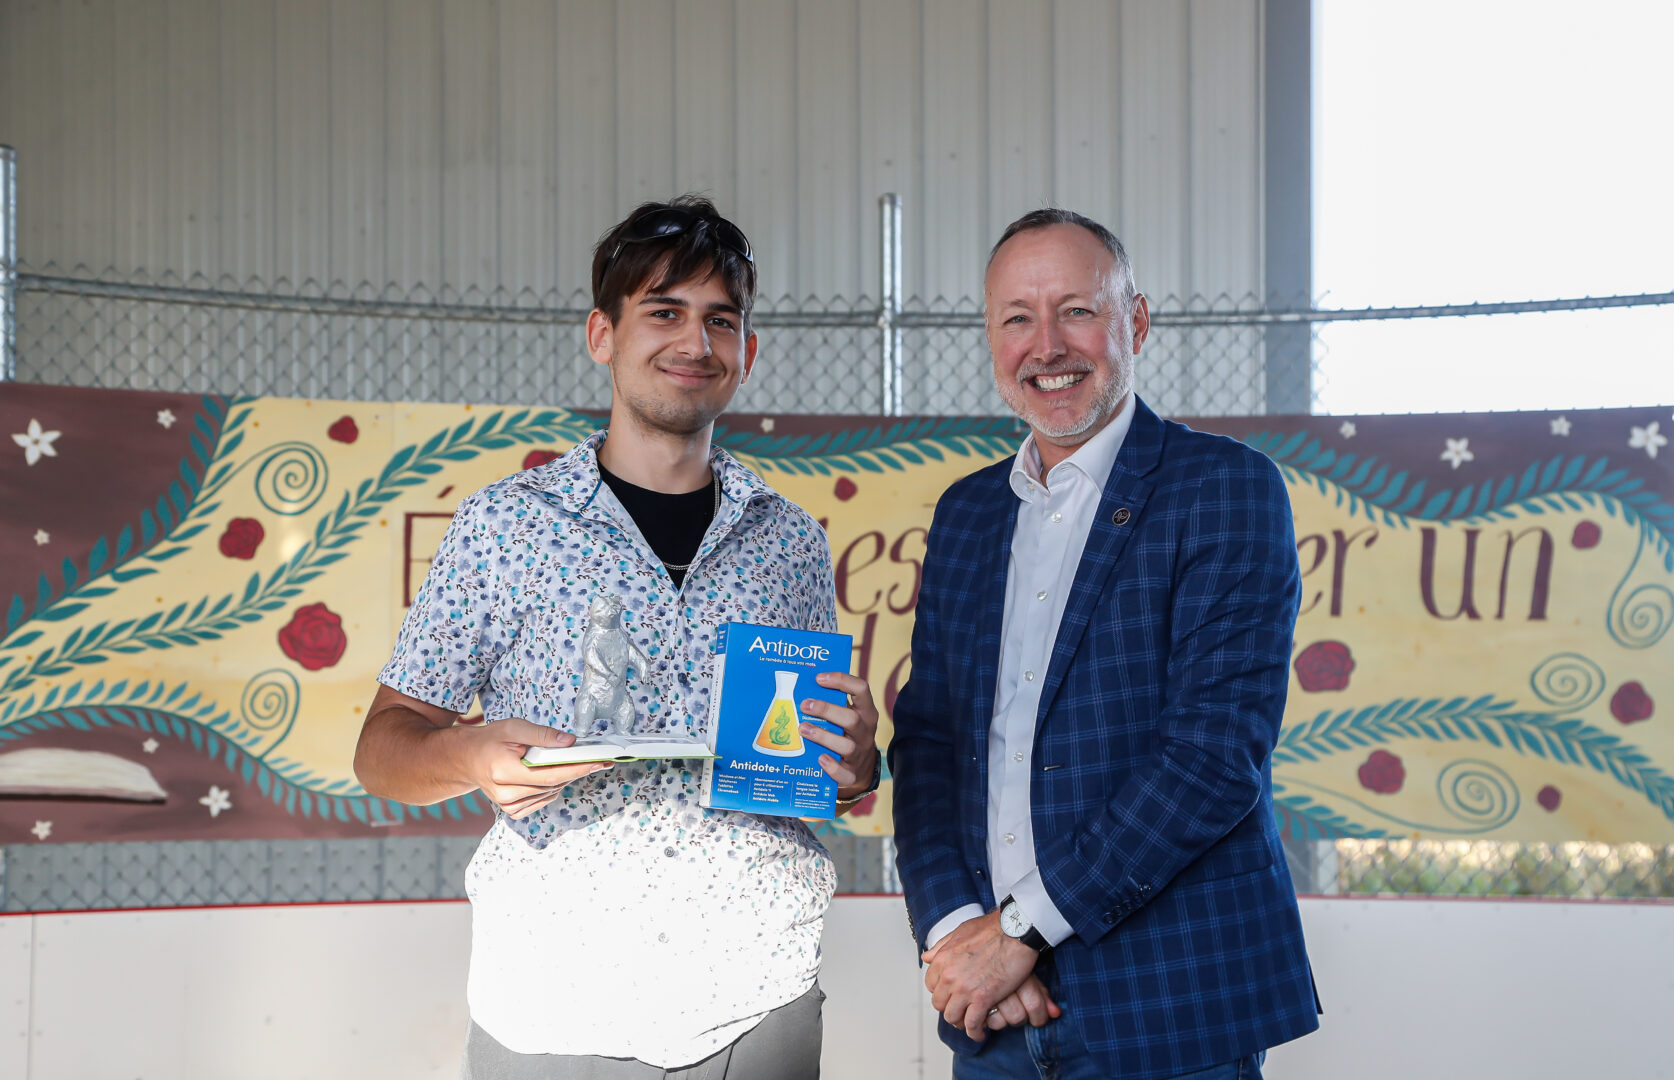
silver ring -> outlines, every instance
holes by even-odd
[[[997,1006],[988,1010],[988,1015],[991,1016],[996,1014],[1000,1011]]]

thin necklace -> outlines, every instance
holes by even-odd
[[[714,497],[711,513],[711,522],[718,513],[721,499],[721,485],[718,468],[712,470],[713,478],[712,482]],[[680,564],[671,563],[665,560],[660,560],[667,570],[683,572],[688,571],[692,563]]]

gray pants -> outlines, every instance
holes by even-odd
[[[473,1022],[470,1027],[462,1070],[462,1080],[819,1080],[822,1033],[821,1009],[825,996],[817,984],[801,997],[768,1013],[761,1022],[730,1045],[696,1064],[667,1070],[633,1059],[570,1055],[525,1055],[506,1049]]]

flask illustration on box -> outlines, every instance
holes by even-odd
[[[795,671],[774,670],[773,674],[775,682],[775,693],[752,745],[761,753],[786,757],[799,757],[804,753],[805,745],[799,730],[800,717],[795,704],[796,685],[799,673]]]

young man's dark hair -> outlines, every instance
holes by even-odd
[[[646,202],[637,207],[626,219],[603,235],[595,247],[592,268],[593,306],[607,314],[613,324],[621,318],[624,299],[649,285],[649,292],[661,292],[681,282],[719,275],[728,296],[738,308],[747,332],[757,282],[752,250],[741,229],[720,215],[712,201],[697,195],[681,195],[668,202]]]

